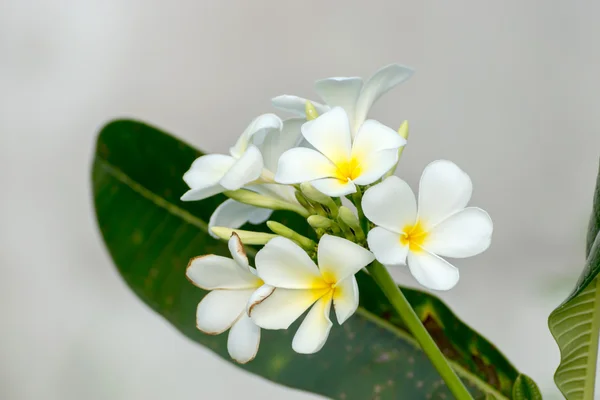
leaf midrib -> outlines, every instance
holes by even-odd
[[[186,222],[207,233],[208,233],[208,224],[187,211],[170,202],[166,199],[147,188],[133,179],[119,168],[109,162],[96,153],[95,160],[107,173],[146,199],[175,216],[179,217]],[[419,350],[420,347],[416,340],[406,331],[392,324],[388,321],[374,314],[363,307],[359,307],[356,312],[360,316],[399,337]],[[457,374],[469,381],[484,393],[493,395],[498,400],[510,400],[510,399],[473,373],[469,371],[453,360],[447,359]],[[246,247],[246,252],[253,258],[257,251],[251,247]]]
[[[598,304],[600,304],[600,278],[596,277],[594,281],[589,284],[595,284],[595,300],[593,310],[591,332],[592,336],[590,342],[588,361],[586,367],[586,378],[584,384],[584,399],[594,400],[594,398],[597,361],[599,340],[600,324],[600,312],[598,312]],[[585,398],[586,388],[589,389],[589,397]]]

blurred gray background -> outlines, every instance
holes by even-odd
[[[208,151],[225,151],[254,116],[270,110],[270,97],[285,93],[314,97],[312,81],[329,76],[356,75],[366,77],[387,63],[400,62],[418,70],[410,81],[384,97],[372,111],[372,116],[393,127],[408,118],[412,132],[398,172],[414,187],[424,166],[438,157],[453,160],[471,175],[475,189],[472,203],[489,211],[496,225],[493,246],[482,256],[457,262],[463,277],[456,289],[440,295],[466,321],[494,342],[521,370],[535,378],[549,399],[560,397],[551,380],[560,355],[547,329],[546,316],[570,291],[582,267],[585,232],[600,153],[599,1],[362,1],[247,1],[5,0],[0,3],[0,271],[0,399],[138,399],[263,398],[309,399],[318,397],[282,388],[243,372],[188,341],[134,297],[116,273],[97,232],[90,197],[89,171],[96,132],[105,121],[118,116],[136,117],[159,126]],[[409,274],[397,270],[398,280],[412,284]]]

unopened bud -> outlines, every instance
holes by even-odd
[[[348,208],[342,205],[339,209],[339,219],[345,224],[352,229],[358,241],[361,241],[365,239],[365,235],[363,230],[360,225],[360,222],[354,213]]]
[[[267,221],[267,226],[275,233],[279,235],[287,238],[297,243],[299,246],[308,251],[315,251],[316,243],[310,239],[306,237],[301,235],[293,230],[278,222],[274,221]]]
[[[404,139],[408,139],[409,133],[409,128],[408,121],[405,120],[400,126],[398,130],[398,134]],[[386,179],[388,177],[394,174],[401,156],[404,150],[405,146],[405,145],[401,147],[400,147],[398,151],[398,160],[394,166],[382,177],[382,181]]]
[[[332,198],[324,194],[316,189],[308,182],[303,182],[300,186],[302,193],[310,200],[323,205],[328,208],[331,214],[334,218],[337,217],[338,211],[338,207]]]
[[[307,122],[308,121],[316,119],[319,116],[317,111],[313,104],[309,101],[307,99],[305,106],[305,110]]]
[[[408,121],[405,120],[400,126],[398,130],[399,135],[405,139],[408,139],[409,134],[409,130]]]
[[[307,221],[312,228],[317,229],[328,229],[332,226],[332,221],[329,219],[325,217],[317,215],[313,215],[309,217],[308,217]]]
[[[314,208],[313,206],[300,191],[297,190],[294,192],[296,200],[306,209],[308,210],[312,210]]]
[[[308,211],[305,208],[298,204],[289,203],[289,202],[271,197],[259,194],[249,190],[240,189],[233,191],[225,191],[224,194],[228,197],[241,203],[250,205],[261,208],[265,208],[275,210],[287,210],[295,212],[306,218],[310,215]]]
[[[229,239],[233,233],[236,233],[244,245],[264,245],[272,239],[278,235],[266,233],[227,228],[228,227],[213,227],[209,229],[219,238],[225,240],[229,240]]]

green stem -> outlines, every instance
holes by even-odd
[[[367,269],[372,277],[382,290],[394,308],[398,313],[405,323],[410,331],[443,379],[450,390],[457,400],[472,400],[473,398],[467,390],[429,334],[419,318],[406,298],[385,267],[375,260]]]
[[[358,218],[362,229],[365,234],[369,231],[369,225],[368,227],[369,222],[365,216],[362,207],[362,193],[359,187],[357,185],[356,190],[357,190],[352,196],[352,201],[357,210]]]

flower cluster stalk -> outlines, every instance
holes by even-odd
[[[460,379],[450,366],[445,357],[429,334],[412,307],[385,267],[376,261],[366,268],[371,276],[382,290],[392,305],[409,329],[450,390],[457,400],[472,400],[472,397]]]

